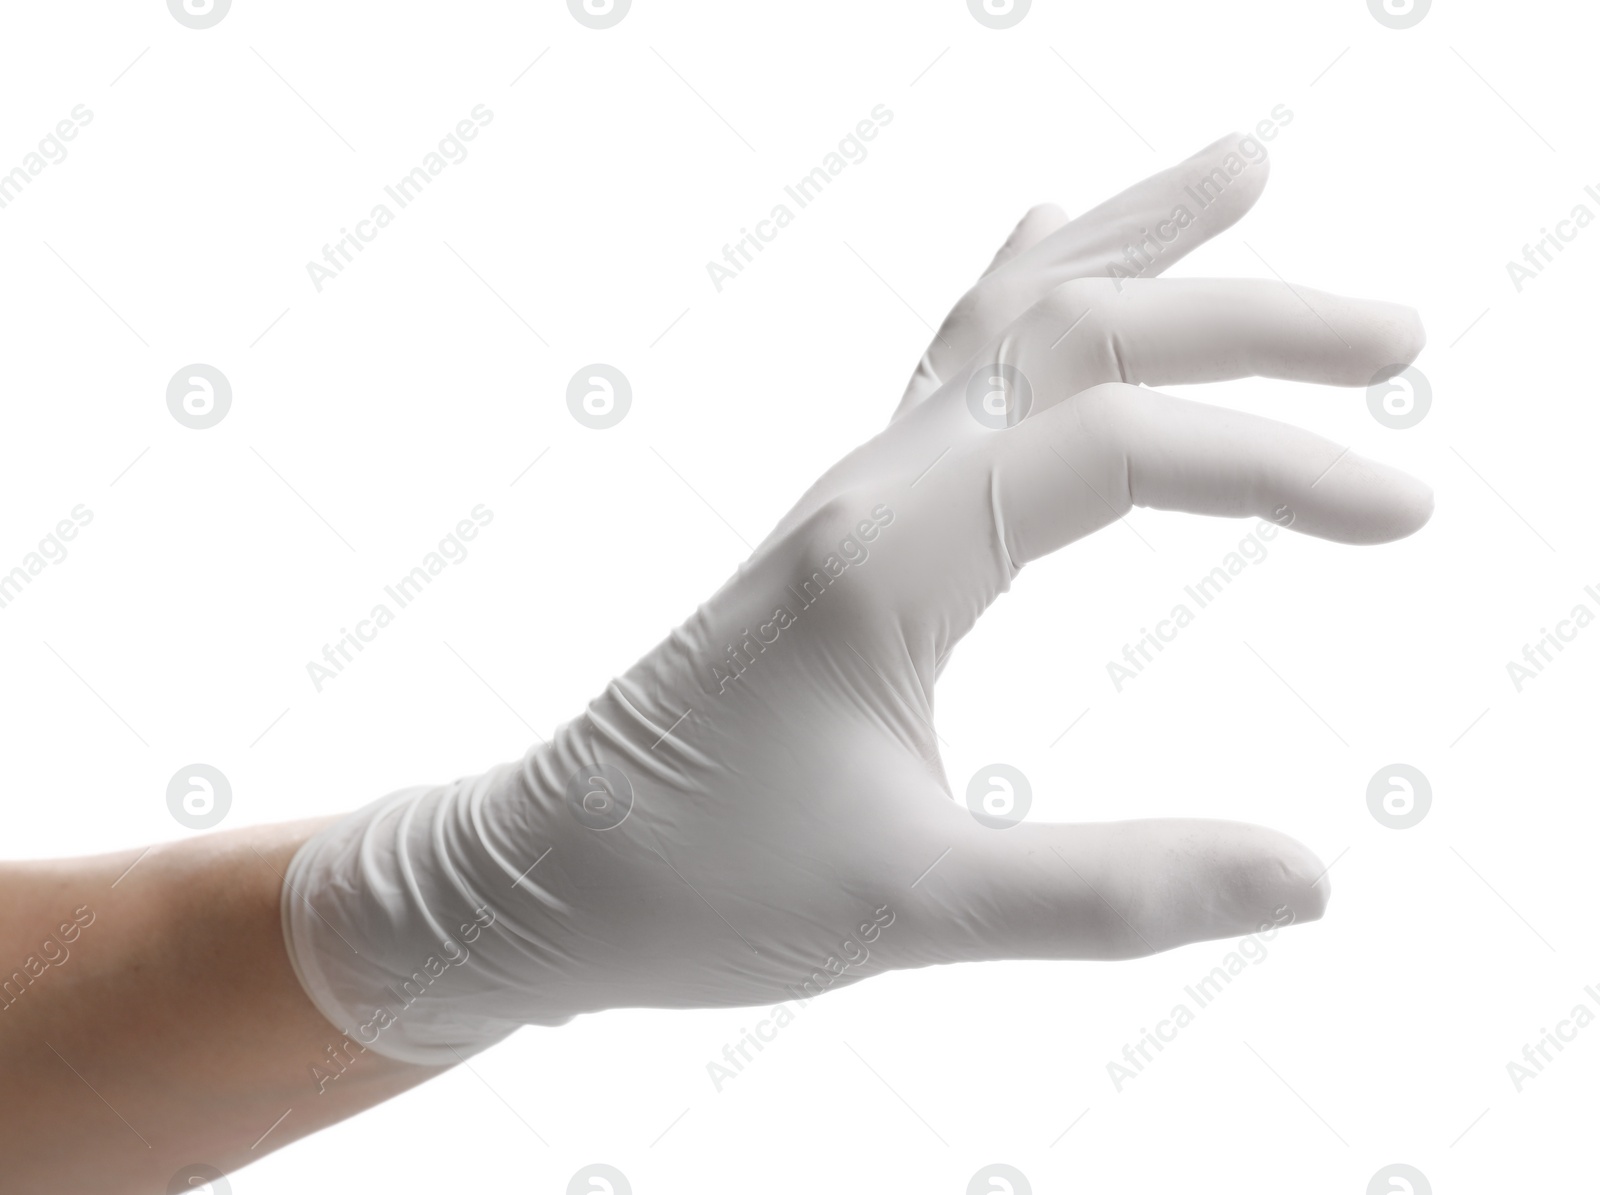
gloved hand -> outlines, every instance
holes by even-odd
[[[1163,395],[1140,386],[1257,375],[1356,386],[1411,362],[1424,340],[1413,311],[1267,281],[1159,280],[1152,276],[1247,211],[1266,180],[1265,156],[1249,138],[1229,138],[1071,222],[1049,207],[1032,210],[935,337],[889,427],[829,470],[717,594],[525,759],[447,785],[399,791],[320,831],[293,858],[282,900],[288,951],[312,1000],[351,1039],[402,1061],[449,1065],[528,1023],[552,1025],[601,1008],[763,1005],[817,994],[886,970],[976,959],[1122,959],[1321,915],[1329,888],[1315,856],[1267,828],[1191,818],[1083,825],[1013,824],[951,796],[932,729],[934,682],[952,649],[1026,564],[1142,506],[1265,519],[1319,537],[1363,545],[1405,537],[1429,519],[1432,493],[1416,479],[1287,425]]]

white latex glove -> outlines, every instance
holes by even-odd
[[[1300,429],[1140,388],[1257,375],[1357,386],[1411,361],[1424,342],[1416,314],[1401,306],[1339,298],[1274,281],[1111,279],[1106,267],[1185,204],[1193,219],[1153,256],[1149,276],[1236,221],[1265,184],[1265,159],[1247,164],[1231,137],[1069,223],[1052,208],[1034,209],[945,323],[888,428],[831,468],[719,592],[552,738],[519,761],[455,783],[394,793],[318,833],[293,859],[282,905],[290,954],[312,1000],[351,1039],[403,1061],[450,1064],[528,1023],[556,1025],[579,1013],[624,1006],[685,1007],[769,1004],[826,991],[885,970],[980,959],[1118,959],[1320,916],[1329,893],[1320,862],[1302,846],[1269,828],[1185,818],[1082,825],[984,824],[947,785],[932,726],[934,681],[951,650],[1024,565],[1142,506],[1270,520],[1322,538],[1366,545],[1405,537],[1428,521],[1433,498],[1421,482]],[[1188,195],[1209,176],[1218,197],[1202,210]]]

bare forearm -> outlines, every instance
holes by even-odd
[[[0,1146],[10,1191],[122,1192],[161,1189],[179,1167],[200,1161],[226,1171],[393,1096],[437,1073],[352,1047],[303,994],[284,949],[279,910],[281,876],[292,853],[324,822],[309,821],[226,832],[150,849],[85,859],[0,865],[0,1071],[8,1078],[0,1098]]]

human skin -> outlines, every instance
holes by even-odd
[[[280,917],[281,874],[293,852],[328,819],[318,819],[220,832],[154,847],[86,858],[0,864],[0,980],[47,951],[58,958],[18,994],[8,992],[0,1010],[0,1158],[4,1189],[17,1195],[69,1191],[79,1195],[164,1191],[178,1169],[200,1161],[227,1172],[403,1092],[448,1068],[414,1066],[362,1051],[320,1093],[310,1068],[316,1062],[331,1071],[325,1051],[343,1040],[303,993],[285,952]],[[78,912],[76,938],[63,944],[62,926]]]

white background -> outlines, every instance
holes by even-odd
[[[705,1068],[760,1012],[616,1012],[520,1034],[457,1072],[232,1176],[234,1192],[462,1189],[556,1191],[591,1160],[620,1166],[636,1191],[961,1191],[982,1163],[1010,1162],[1040,1191],[1206,1189],[1359,1193],[1385,1163],[1416,1165],[1439,1191],[1562,1188],[1591,1153],[1600,1028],[1589,1029],[1519,1094],[1505,1067],[1600,981],[1591,925],[1595,798],[1591,738],[1600,629],[1589,629],[1519,694],[1505,665],[1600,583],[1591,523],[1597,397],[1589,373],[1600,227],[1589,228],[1518,294],[1505,267],[1600,184],[1593,124],[1592,23],[1580,4],[1439,3],[1415,29],[1386,29],[1361,2],[1112,5],[1040,1],[1015,29],[985,29],[961,3],[637,3],[615,29],[585,29],[559,4],[236,4],[219,26],[194,32],[151,3],[8,5],[0,45],[0,170],[10,170],[79,103],[94,120],[0,215],[0,313],[7,340],[0,461],[0,571],[11,569],[79,502],[94,520],[0,615],[7,856],[95,853],[190,834],[167,813],[167,778],[195,760],[222,768],[234,790],[227,826],[331,812],[512,757],[568,716],[710,594],[818,472],[885,422],[934,325],[1028,206],[1050,198],[1073,213],[1285,104],[1269,187],[1254,213],[1175,272],[1270,277],[1416,305],[1428,326],[1432,412],[1406,432],[1380,426],[1357,391],[1253,381],[1203,389],[1208,399],[1295,421],[1428,479],[1438,513],[1417,537],[1365,550],[1286,535],[1120,694],[1104,666],[1246,534],[1246,524],[1146,512],[1030,569],[954,657],[938,692],[952,780],[999,759],[1024,769],[1045,820],[1199,814],[1270,823],[1334,864],[1328,918],[1288,932],[1120,1094],[1105,1068],[1231,948],[1208,942],[1128,965],[976,965],[886,976],[815,1002],[720,1094]],[[479,502],[495,520],[446,574],[319,694],[304,667]],[[319,294],[304,268],[479,103],[495,114],[477,141]],[[704,268],[880,103],[895,116],[855,164],[719,294]],[[189,362],[212,363],[232,381],[233,407],[216,428],[194,432],[167,413],[167,380]],[[633,409],[615,429],[587,430],[566,411],[567,378],[598,360],[632,380]],[[1366,809],[1368,779],[1394,761],[1426,773],[1435,803],[1417,828],[1387,830]]]

